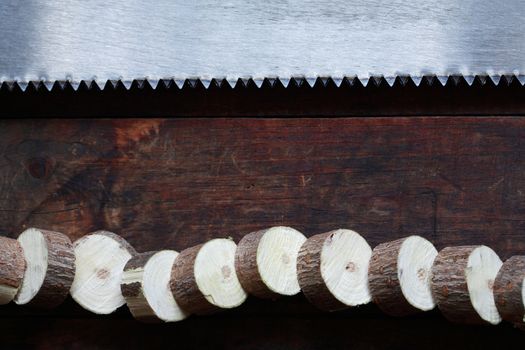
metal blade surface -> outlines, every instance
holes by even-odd
[[[208,80],[212,78],[316,77],[321,76],[331,77],[356,76],[366,78],[373,75],[392,77],[400,75],[420,76],[426,74],[445,76],[453,74],[474,75],[524,74],[525,67],[525,0],[420,0],[416,1],[404,0],[315,0],[161,0],[151,1],[129,0],[1,0],[0,8],[0,81],[61,80],[79,81],[84,80],[102,81],[144,79],[158,80],[169,78],[181,79],[194,77]]]

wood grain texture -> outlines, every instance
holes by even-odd
[[[196,279],[194,265],[197,256],[204,243],[196,246],[183,250],[177,257],[172,268],[170,283],[171,290],[178,305],[183,309],[191,313],[200,314],[206,314],[215,312],[221,309],[208,301],[203,293],[199,288]]]
[[[350,227],[360,233],[372,246],[413,234],[427,238],[439,249],[455,245],[484,244],[494,249],[503,260],[525,251],[525,157],[525,118],[359,118],[291,120],[287,119],[9,120],[0,121],[0,232],[14,238],[27,227],[40,227],[65,233],[74,240],[89,232],[103,228],[120,234],[139,251],[166,249],[182,250],[216,237],[232,236],[237,243],[247,233],[274,226],[292,226],[308,236],[342,227]],[[254,302],[250,304],[206,320],[193,317],[177,326],[167,325],[159,329],[140,325],[127,327],[135,322],[129,314],[122,316],[127,321],[91,315],[69,304],[29,321],[34,312],[11,307],[0,308],[0,318],[6,327],[1,336],[2,344],[12,344],[23,335],[30,334],[26,341],[33,343],[57,336],[56,344],[85,346],[94,343],[92,334],[104,334],[97,346],[110,348],[121,342],[131,346],[158,336],[174,337],[195,325],[206,327],[211,337],[197,337],[197,329],[185,335],[185,340],[195,348],[223,338],[225,347],[240,347],[245,344],[260,348],[280,340],[282,347],[319,348],[328,342],[338,348],[351,344],[357,348],[462,347],[511,344],[522,334],[513,332],[508,325],[487,328],[450,325],[436,311],[422,321],[415,315],[402,320],[387,318],[377,310],[362,320],[360,310],[343,311],[342,316],[359,315],[352,321],[343,321],[334,314],[325,315],[316,311],[303,299]],[[262,320],[258,316],[235,319],[254,309],[272,311]],[[130,335],[129,339],[111,340],[118,328]],[[63,333],[70,317],[76,317],[76,328]],[[353,337],[341,337],[349,328],[355,330]],[[280,336],[281,329],[290,326],[290,331]],[[382,329],[382,337],[377,337],[377,329]]]
[[[323,278],[321,270],[321,255],[325,241],[333,236],[333,231],[318,234],[311,237],[303,244],[299,252],[297,263],[297,269],[298,279],[302,292],[309,301],[321,309],[328,311],[335,311],[342,310],[348,307],[333,295],[327,286]]]
[[[503,319],[515,323],[520,327],[525,328],[525,309],[522,291],[523,286],[523,282],[525,278],[525,256],[513,256],[505,261],[500,270],[494,282],[494,297],[498,311]]]
[[[7,237],[0,236],[0,305],[7,304],[12,301],[21,285],[26,265],[22,248],[18,241]]]
[[[406,238],[402,238],[394,241],[382,243],[374,248],[369,267],[369,287],[373,302],[377,304],[380,309],[386,313],[393,316],[404,316],[420,312],[421,311],[409,303],[403,294],[398,274],[398,258],[401,247]]]
[[[67,236],[61,233],[47,230],[39,230],[42,234],[46,242],[48,255],[47,268],[46,274],[44,280],[40,289],[28,305],[45,308],[52,308],[57,306],[65,300],[68,294],[75,275],[75,258],[72,241]]]

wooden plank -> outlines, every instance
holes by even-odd
[[[309,235],[341,227],[352,228],[364,235],[373,245],[409,234],[419,234],[429,239],[439,248],[452,244],[478,243],[490,245],[504,258],[524,250],[525,238],[521,233],[525,226],[524,213],[525,162],[522,158],[525,120],[518,118],[413,118],[344,119],[243,119],[103,120],[3,121],[0,127],[1,166],[0,171],[0,231],[13,237],[29,226],[43,227],[63,232],[75,239],[95,229],[104,228],[121,234],[140,251],[164,248],[182,249],[214,237],[232,236],[237,240],[253,230],[276,225],[290,225]]]
[[[274,225],[290,225],[304,232],[307,236],[337,228],[352,228],[363,235],[373,245],[414,233],[430,239],[438,248],[462,244],[488,244],[504,259],[525,250],[525,167],[524,152],[525,118],[464,118],[401,118],[281,119],[9,120],[0,121],[0,233],[15,238],[24,228],[35,226],[63,232],[75,239],[95,229],[106,228],[123,236],[139,251],[169,248],[180,250],[216,237],[232,236],[236,241],[249,232]],[[437,348],[509,346],[522,335],[507,325],[489,328],[458,326],[446,322],[437,312],[403,319],[388,318],[372,306],[331,314],[316,311],[301,297],[271,302],[250,299],[248,304],[237,310],[209,317],[193,318],[177,325],[147,326],[134,322],[125,308],[109,317],[91,315],[70,301],[58,309],[46,312],[11,306],[0,308],[1,344],[6,347],[23,346],[44,348],[71,347],[110,348],[122,346],[134,348],[144,345],[161,348],[169,339],[193,347],[208,346],[264,348],[319,347],[393,348],[420,347]]]

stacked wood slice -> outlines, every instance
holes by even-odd
[[[261,298],[273,299],[281,295],[291,296],[301,292],[297,276],[297,257],[300,249],[306,238],[301,232],[289,227],[274,227],[268,229],[250,233],[242,238],[238,246],[235,256],[235,267],[241,285],[248,293]]]
[[[301,232],[289,227],[273,227],[246,235],[237,245],[230,239],[215,239],[181,251],[165,250],[138,254],[122,237],[108,231],[96,231],[81,238],[72,244],[67,236],[58,232],[34,228],[27,229],[16,239],[0,237],[0,304],[14,303],[47,308],[58,306],[69,293],[79,305],[96,314],[109,314],[125,303],[136,319],[147,322],[174,322],[183,320],[191,314],[205,314],[237,307],[244,303],[248,294],[263,298],[295,295],[301,291],[312,304],[324,310],[333,311],[373,302],[386,313],[397,317],[434,309],[436,305],[445,317],[453,322],[498,324],[503,319],[525,330],[525,256],[514,256],[503,263],[493,249],[480,245],[448,247],[438,252],[429,241],[419,236],[411,236],[380,244],[372,250],[364,238],[353,230],[340,229],[315,235],[307,239]]]
[[[496,277],[494,284],[494,294],[497,308],[502,318],[503,319],[510,322],[523,329],[525,325],[525,256],[513,256],[504,262]]]
[[[236,245],[231,239],[213,239],[203,244],[183,250],[175,260],[172,268],[170,286],[176,301],[183,309],[196,314],[205,314],[217,311],[236,307],[243,303],[247,296],[240,283],[235,270],[235,257]]]
[[[371,254],[371,249],[366,240],[353,230],[340,229],[310,237],[300,248],[297,264],[297,271],[299,284],[304,294],[311,303],[324,310],[333,311],[363,304],[370,302],[370,294],[368,288],[368,267]]]
[[[151,321],[153,322],[160,321],[171,322],[183,320],[189,315],[179,307],[171,291],[170,283],[172,267],[178,254],[177,252],[169,250],[139,254],[129,260],[125,267],[121,284],[122,293],[131,312],[136,319],[147,322]]]
[[[403,316],[422,311],[427,311],[432,309],[436,306],[431,292],[430,279],[430,273],[437,251],[429,241],[419,236],[411,236],[390,242],[383,243],[374,248],[369,269],[369,285],[373,300],[383,312],[393,316]]]
[[[472,324],[486,323],[497,324],[501,321],[494,299],[493,289],[495,278],[502,264],[501,260],[493,250],[485,246],[460,246],[445,248],[438,253],[432,268],[432,275],[431,286],[433,295],[438,306],[445,317],[453,322]]]
[[[72,244],[69,238],[61,233],[33,228],[30,228],[20,234],[18,241],[22,247],[26,264],[26,268],[22,285],[14,300],[18,305],[28,304],[39,307],[46,308],[51,308],[59,305],[64,301],[68,294],[75,274],[75,258]]]
[[[0,305],[6,304],[12,301],[15,297],[21,285],[26,266],[21,245],[17,240],[6,237],[0,237]]]
[[[125,303],[120,287],[124,266],[137,252],[122,237],[107,231],[98,231],[81,238],[74,243],[74,248],[76,263],[76,271],[70,292],[73,299],[84,308],[96,314],[110,314]]]

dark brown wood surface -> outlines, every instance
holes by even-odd
[[[216,237],[232,237],[238,242],[246,233],[276,225],[290,225],[309,236],[339,228],[355,229],[372,245],[416,233],[432,241],[438,250],[449,245],[487,244],[504,259],[525,251],[525,119],[515,118],[453,118],[246,119],[94,120],[10,120],[0,121],[0,233],[13,238],[30,225],[65,233],[73,240],[99,228],[122,234],[140,253],[164,248],[180,250]],[[502,347],[524,339],[525,334],[508,326],[460,326],[450,324],[437,312],[399,319],[387,317],[373,305],[331,314],[317,311],[301,296],[272,302],[250,299],[246,306],[217,315],[193,318],[178,324],[153,326],[136,323],[124,308],[112,316],[92,316],[69,300],[62,307],[46,313],[12,305],[0,308],[0,346],[104,348],[175,345],[256,348],[326,348],[351,346],[355,348],[477,348],[493,344]]]

